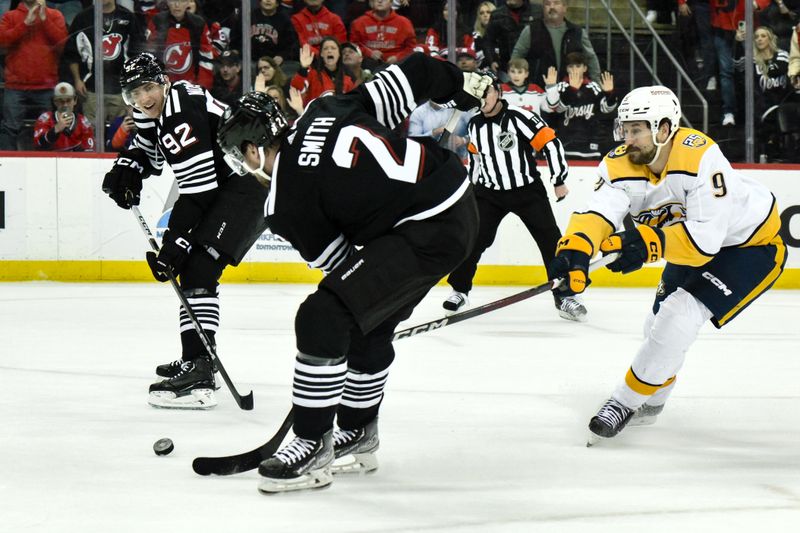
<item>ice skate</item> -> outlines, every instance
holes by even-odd
[[[175,377],[181,371],[181,367],[185,362],[182,358],[168,363],[163,364],[156,367],[156,374],[161,377],[168,379]]]
[[[448,316],[464,310],[469,307],[469,301],[466,293],[455,291],[453,291],[443,303],[442,307],[446,310],[446,315]]]
[[[591,433],[587,442],[587,447],[591,447],[602,439],[612,438],[622,431],[625,426],[630,420],[634,414],[634,410],[628,408],[618,402],[612,398],[607,401],[594,417],[590,420],[589,427]]]
[[[181,367],[185,361],[182,358],[168,363],[156,366],[156,374],[161,377],[168,379],[175,377],[181,371]],[[215,382],[215,386],[214,390],[218,390],[222,387],[220,384]],[[216,365],[213,365],[214,373],[218,372]]]
[[[173,377],[151,385],[148,402],[152,406],[162,408],[187,409],[209,409],[215,407],[217,403],[215,396],[215,381],[211,361],[206,358],[197,358],[199,359],[184,362],[180,367],[180,371]]]
[[[335,458],[330,471],[335,475],[344,474],[365,474],[374,472],[379,468],[375,453],[379,447],[379,442],[377,426],[377,417],[362,428],[354,430],[344,430],[337,427],[333,434],[333,439]]]
[[[628,424],[630,426],[640,426],[651,425],[655,423],[659,414],[663,411],[664,404],[658,405],[649,405],[646,403],[637,409]]]
[[[318,489],[326,487],[332,483],[331,465],[334,459],[332,430],[325,433],[320,440],[310,440],[297,437],[269,458],[261,462],[259,469],[259,473],[263,478],[258,488],[261,493],[269,494],[310,489]]]
[[[584,305],[573,296],[567,296],[562,298],[558,307],[559,311],[559,316],[564,319],[579,322],[585,322],[587,319],[587,311]]]

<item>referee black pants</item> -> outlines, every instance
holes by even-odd
[[[493,243],[500,223],[507,214],[512,213],[519,217],[535,240],[546,267],[550,264],[554,257],[558,241],[561,237],[561,232],[556,223],[543,183],[539,179],[534,183],[523,187],[505,191],[492,190],[479,185],[475,186],[477,204],[479,215],[479,229],[474,249],[464,262],[450,274],[447,281],[455,291],[468,294],[472,288],[472,281],[477,269],[477,265],[484,251]]]

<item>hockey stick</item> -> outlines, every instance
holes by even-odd
[[[459,119],[462,112],[457,109],[453,109],[453,111],[445,125],[444,130],[441,135],[438,141],[439,146],[447,148],[451,136],[457,124]]]
[[[558,278],[524,291],[484,305],[439,319],[431,321],[396,332],[393,337],[393,342],[402,339],[410,337],[464,321],[513,304],[554,289],[563,282],[563,278]],[[610,263],[618,257],[617,252],[600,258],[589,265],[589,273]]]
[[[236,389],[222,363],[219,359],[215,349],[209,339],[182,291],[179,286],[174,274],[168,270],[169,281],[193,325],[197,333],[208,353],[214,362],[228,388],[233,396],[238,406],[244,410],[252,410],[254,404],[252,391],[243,396]],[[154,237],[145,219],[136,205],[131,205],[131,209],[150,244],[153,251],[159,253],[159,246]]]
[[[275,453],[291,427],[293,420],[293,409],[291,409],[277,433],[264,444],[250,451],[236,455],[221,457],[197,457],[191,465],[196,474],[205,476],[213,474],[222,476],[236,474],[257,468],[261,462]],[[466,320],[512,304],[551,290],[562,283],[563,279],[559,278],[509,297],[445,318],[440,321],[433,321],[398,332],[393,336],[393,341],[409,337],[435,329]],[[589,266],[590,272],[608,264],[617,258],[618,254],[611,254],[592,262]]]
[[[205,476],[210,475],[231,475],[252,470],[258,467],[261,462],[274,454],[277,450],[288,432],[292,426],[294,412],[291,408],[284,421],[274,436],[264,444],[250,451],[236,455],[221,457],[199,457],[194,459],[192,466],[195,473]]]

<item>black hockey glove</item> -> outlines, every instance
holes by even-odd
[[[120,155],[111,170],[105,175],[102,186],[102,190],[123,209],[129,209],[133,205],[139,205],[142,182],[144,178],[144,169],[140,163],[130,157]]]
[[[146,259],[155,279],[160,282],[168,281],[170,272],[176,276],[180,274],[192,248],[190,237],[186,234],[179,233],[173,236],[168,229],[164,234],[162,240],[162,246],[158,254],[154,252],[147,252]]]
[[[644,263],[656,262],[662,258],[665,244],[665,237],[663,231],[657,228],[639,224],[635,229],[615,233],[601,243],[600,248],[604,255],[612,253],[619,253],[619,257],[614,261],[608,264],[607,268],[614,272],[620,272],[624,274],[633,272],[641,268]]]
[[[584,235],[579,233],[564,236],[559,240],[555,257],[549,266],[549,275],[551,279],[563,278],[565,280],[553,291],[562,296],[572,296],[583,292],[591,283],[588,274],[589,262],[593,253],[593,247],[589,239]]]

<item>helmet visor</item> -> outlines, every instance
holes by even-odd
[[[145,81],[145,82],[123,88],[122,93],[123,100],[127,105],[135,107],[141,110],[147,102],[148,97],[158,97],[159,93],[163,94],[162,85],[153,81]]]
[[[244,161],[244,156],[238,147],[233,147],[224,151],[223,159],[233,172],[240,176],[244,176],[252,172]]]

